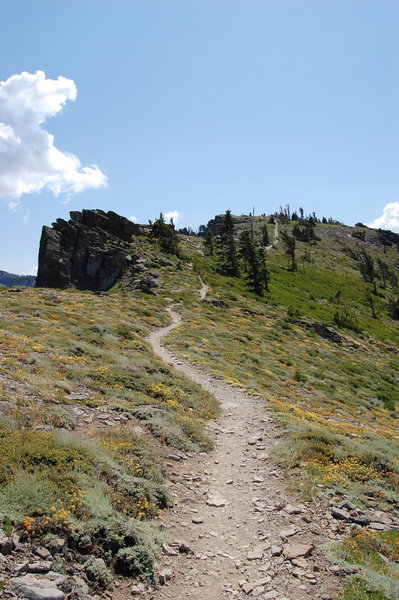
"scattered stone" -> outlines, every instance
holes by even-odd
[[[35,562],[29,563],[27,570],[30,573],[38,573],[44,574],[51,570],[52,562],[53,561],[39,561]]]
[[[171,580],[173,576],[173,572],[172,569],[163,569],[163,570],[159,572],[158,577],[159,582],[161,585],[165,585],[167,582],[167,581]]]
[[[130,590],[132,595],[140,595],[144,593],[145,593],[146,589],[144,584],[142,583],[138,583],[134,585],[133,585]]]
[[[356,505],[352,502],[348,500],[344,500],[344,501],[338,504],[337,507],[339,509],[355,510],[357,509]]]
[[[33,550],[35,555],[44,560],[48,559],[51,555],[51,553],[46,548],[42,547],[38,547]]]
[[[369,525],[370,521],[369,519],[363,516],[360,516],[356,514],[356,515],[351,516],[351,521],[357,524],[362,526],[366,526]]]
[[[264,482],[264,478],[262,476],[258,475],[254,477],[253,480],[254,483],[262,483]]]
[[[264,586],[259,586],[252,591],[251,596],[254,597],[260,596],[264,591]]]
[[[26,575],[26,576],[14,578],[10,580],[10,587],[20,593],[23,593],[28,600],[65,600],[65,593],[58,589],[53,582],[46,579],[40,579],[33,577],[30,575]]]
[[[302,557],[307,557],[311,555],[314,549],[314,544],[308,544],[292,543],[284,545],[283,553],[284,557],[290,560],[296,559]]]
[[[289,514],[293,514],[293,515],[302,513],[303,511],[304,513],[304,507],[300,505],[296,505],[288,504],[284,507],[285,512],[286,512]]]
[[[392,524],[392,520],[390,516],[382,511],[375,511],[370,515],[370,521],[380,523],[382,523],[386,525],[390,525]]]
[[[245,583],[241,586],[244,593],[248,595],[256,589],[262,587],[266,585],[271,581],[271,577],[267,576],[266,576],[261,579],[257,580],[253,582],[249,582]]]
[[[12,538],[13,537],[7,537],[4,533],[0,526],[0,552],[4,555],[9,555],[15,548],[15,543]]]
[[[273,557],[279,556],[281,555],[283,551],[283,547],[279,545],[273,544],[271,547],[271,553]]]
[[[329,570],[334,574],[337,575],[341,573],[341,567],[340,567],[337,565],[332,565]]]
[[[304,558],[299,558],[297,559],[292,559],[292,564],[297,567],[304,569],[307,569],[308,567],[308,561]]]
[[[192,523],[195,524],[201,524],[205,521],[204,520],[203,518],[198,516],[194,516],[192,519]]]
[[[304,514],[306,515],[302,515],[302,517],[301,517],[303,521],[307,523],[311,523],[313,519],[308,515]]]
[[[249,438],[247,442],[249,446],[250,445],[256,445],[259,440],[260,442],[263,438],[262,434],[255,434]]]
[[[257,548],[247,553],[247,560],[251,561],[252,560],[261,560],[263,556],[263,549],[261,548]]]
[[[269,454],[267,453],[262,453],[258,455],[257,454],[257,459],[261,461],[267,461],[269,458]]]
[[[284,530],[283,529],[280,533],[281,538],[283,538],[283,539],[291,537],[297,534],[298,532],[298,531],[295,527],[291,527],[291,528]]]
[[[187,542],[183,541],[175,541],[174,543],[176,544],[179,549],[180,552],[188,554],[194,554],[194,552]]]
[[[167,544],[165,542],[162,546],[163,553],[168,556],[176,556],[178,555],[178,551]]]
[[[223,507],[226,505],[226,500],[223,499],[223,498],[215,496],[209,496],[206,502],[206,504],[212,507],[218,507],[216,508]]]
[[[378,531],[382,531],[387,529],[390,528],[386,525],[382,523],[376,522],[370,522],[369,526],[371,530],[372,529]]]
[[[13,570],[13,571],[16,575],[21,574],[28,571],[29,561],[27,560],[20,563],[16,564]]]
[[[331,513],[334,518],[348,522],[352,520],[350,513],[345,510],[337,508],[338,507],[332,507],[331,512]]]
[[[184,460],[184,458],[182,456],[174,454],[171,454],[167,456],[167,458],[176,462],[179,462]]]

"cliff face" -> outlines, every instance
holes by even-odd
[[[36,287],[48,287],[64,289],[70,287],[92,290],[108,290],[114,285],[126,267],[131,266],[137,258],[132,255],[132,245],[136,235],[144,233],[144,228],[111,211],[106,212],[99,210],[84,210],[71,212],[69,221],[59,219],[49,227],[43,226],[40,244],[38,271],[36,282]]]

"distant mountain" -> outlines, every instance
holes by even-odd
[[[0,286],[19,286],[34,287],[35,283],[35,276],[25,275],[19,275],[10,273],[0,269]]]

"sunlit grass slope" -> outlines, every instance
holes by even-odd
[[[205,423],[218,412],[218,405],[211,396],[156,358],[144,339],[151,329],[167,324],[166,301],[161,297],[121,291],[105,294],[25,288],[20,291],[0,290],[0,407],[0,520],[15,527],[27,538],[41,539],[55,533],[66,536],[71,546],[87,555],[92,547],[102,548],[102,557],[120,573],[151,575],[156,543],[162,539],[156,528],[141,522],[149,520],[170,504],[171,499],[164,485],[164,474],[159,449],[168,445],[178,449],[195,451],[210,449],[210,442],[204,431]],[[84,411],[106,408],[109,414],[124,415],[119,426],[100,428],[75,416]],[[184,271],[187,275],[187,288],[193,288],[198,278],[186,264],[177,269],[176,265],[159,267],[159,278],[167,278],[167,269],[179,274],[172,286],[175,294],[185,290]]]
[[[398,353],[399,325],[388,315],[388,301],[399,293],[395,286],[377,284],[378,296],[373,296],[377,318],[373,318],[367,294],[370,285],[364,282],[351,253],[359,248],[359,241],[351,235],[351,229],[340,226],[318,225],[316,231],[321,239],[314,245],[297,242],[298,272],[287,271],[288,262],[280,242],[267,256],[270,273],[270,294],[261,299],[248,292],[243,280],[218,276],[214,258],[205,256],[197,259],[195,266],[210,288],[207,302],[195,306],[185,305],[184,325],[170,334],[167,343],[174,351],[223,378],[232,385],[239,386],[265,399],[274,410],[278,423],[283,426],[274,457],[279,463],[289,469],[295,483],[306,497],[327,489],[352,498],[359,507],[379,507],[394,512],[399,508],[399,476],[398,391],[399,369]],[[379,244],[364,244],[376,261],[380,257],[397,271],[398,251],[391,247],[384,250]],[[350,583],[351,592],[345,592],[345,598],[362,598],[361,590],[367,585],[361,579]],[[331,342],[328,327],[341,337]],[[382,592],[376,592],[375,598],[386,598]],[[348,596],[356,588],[359,595]]]
[[[212,257],[197,259],[196,268],[210,285],[209,302],[186,307],[185,324],[170,335],[168,343],[176,351],[229,381],[265,398],[275,409],[285,426],[285,441],[280,445],[279,458],[286,464],[308,474],[307,483],[318,482],[350,488],[352,494],[362,502],[366,502],[363,492],[372,489],[379,500],[389,506],[398,506],[398,450],[397,411],[399,364],[396,343],[399,332],[398,323],[390,318],[387,312],[387,300],[390,290],[380,290],[376,299],[378,318],[372,319],[365,295],[366,284],[362,280],[355,262],[347,256],[346,246],[357,241],[347,235],[343,239],[325,236],[315,245],[298,243],[298,255],[310,252],[311,259],[293,273],[285,269],[287,261],[280,244],[268,254],[271,276],[270,295],[260,298],[248,293],[242,280],[217,275]],[[341,343],[335,343],[317,333],[317,323],[332,326],[341,337]],[[337,327],[335,313],[347,309],[357,330]],[[212,298],[224,302],[224,306],[212,306]]]

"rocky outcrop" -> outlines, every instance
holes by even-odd
[[[40,244],[38,272],[36,280],[36,287],[67,288],[71,287],[96,291],[106,291],[114,285],[125,270],[133,267],[138,258],[133,252],[135,236],[144,233],[145,227],[135,224],[111,211],[106,212],[99,210],[84,210],[71,212],[69,222],[59,218],[51,227],[43,226]]]
[[[251,229],[251,223],[256,223],[259,221],[264,221],[263,217],[247,215],[232,215],[235,227],[238,232],[247,229]],[[223,224],[225,216],[224,214],[219,214],[212,219],[207,222],[207,227],[212,230],[214,234],[218,234]]]

